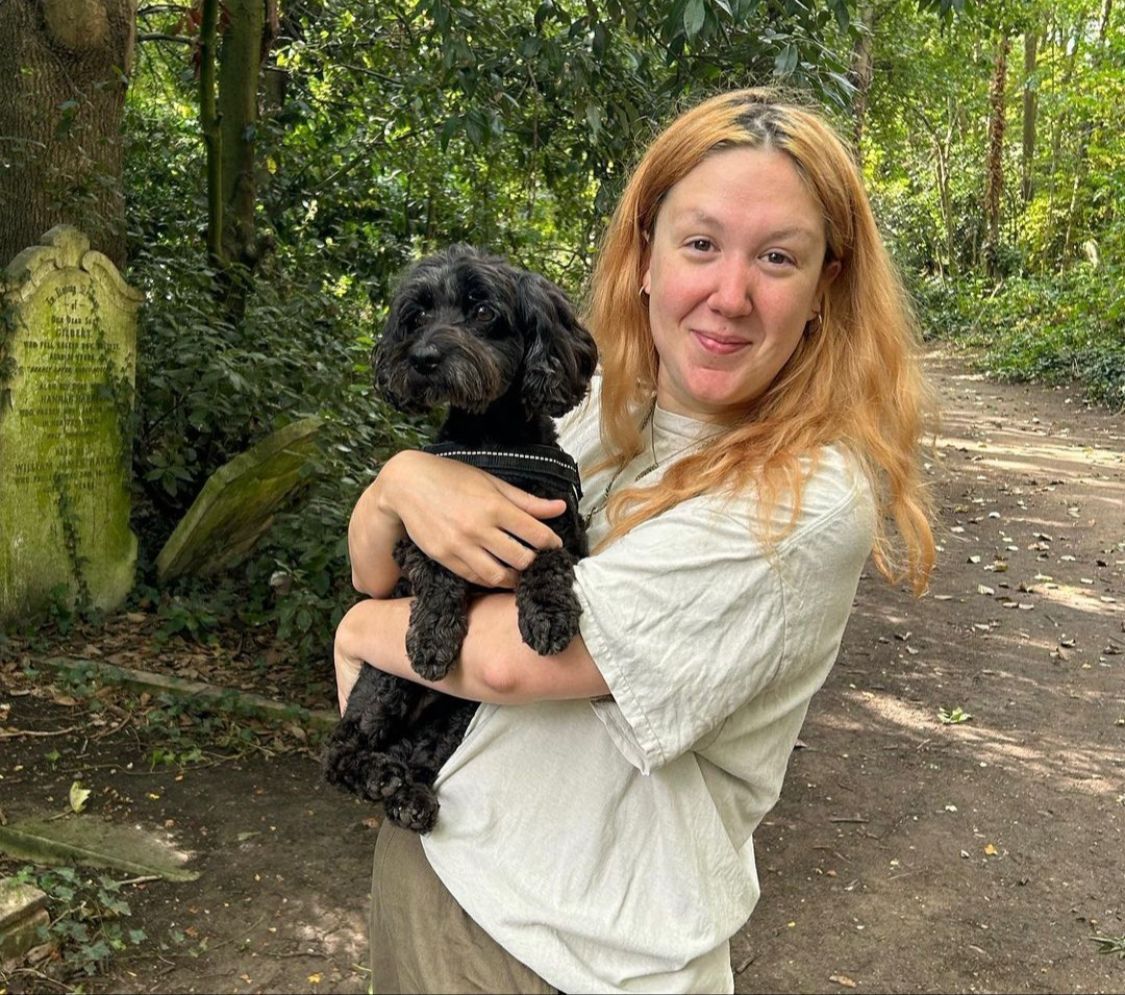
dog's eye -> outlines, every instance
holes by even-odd
[[[472,315],[474,320],[482,322],[487,322],[493,320],[496,316],[495,310],[487,304],[479,304],[474,309]]]

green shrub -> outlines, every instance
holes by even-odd
[[[1080,264],[1054,275],[1007,279],[993,287],[982,280],[969,278],[945,284],[932,280],[918,281],[912,288],[927,338],[947,338],[979,350],[983,370],[1008,380],[1056,383],[1075,381],[1082,385],[1089,400],[1117,409],[1125,408],[1125,305],[1120,274],[1113,268]]]

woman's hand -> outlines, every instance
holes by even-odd
[[[539,549],[561,547],[561,539],[542,521],[565,513],[565,501],[537,498],[478,469],[444,457],[408,450],[391,457],[356,506],[349,529],[349,549],[357,588],[375,596],[386,596],[398,573],[387,564],[396,541],[406,533],[425,554],[468,581],[489,588],[515,588],[519,573],[530,565]]]

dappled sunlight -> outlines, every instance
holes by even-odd
[[[1086,587],[1054,582],[1037,588],[1037,592],[1043,599],[1063,605],[1076,610],[1104,615],[1108,617],[1125,612],[1125,606],[1115,601],[1106,601],[1102,599],[1108,596],[1099,595]]]
[[[1012,445],[1003,445],[994,441],[939,435],[936,440],[936,448],[940,451],[951,451],[980,457],[978,463],[1042,474],[1046,468],[1044,461],[1052,461],[1064,465],[1073,464],[1077,473],[1099,468],[1112,469],[1121,467],[1125,462],[1121,453],[1106,449],[1094,449],[1070,443],[1052,444],[1021,439],[1015,440]],[[1019,455],[1019,460],[1000,458]]]
[[[309,905],[304,921],[296,926],[293,931],[299,938],[316,944],[330,956],[347,955],[354,961],[363,961],[367,946],[367,924],[363,914],[358,913],[341,922],[341,910],[337,907],[325,909],[320,901],[312,901]],[[316,925],[325,922],[338,923],[333,930],[326,931]]]
[[[1032,746],[1024,736],[1025,731],[1004,732],[974,718],[968,722],[947,725],[940,722],[933,711],[887,693],[848,690],[841,693],[843,697],[885,722],[930,738],[940,736],[952,747],[959,747],[977,763],[984,762],[1002,766],[1014,764],[1036,777],[1059,779],[1073,789],[1091,795],[1117,795],[1121,792],[1122,772],[1116,765],[1120,758],[1119,750],[1050,737],[1041,730],[1036,730]],[[860,729],[870,729],[866,723],[854,723]],[[834,718],[831,724],[841,727]]]
[[[1096,469],[1099,465],[1076,460],[1073,467],[1048,466],[1041,462],[1034,463],[1013,459],[1005,459],[983,456],[975,465],[988,466],[1012,474],[1023,474],[1030,477],[1042,477],[1046,474],[1057,476],[1065,476],[1075,480],[1081,479],[1083,486],[1093,489],[1107,488],[1119,495],[1122,487],[1120,480],[1101,480],[1088,476],[1091,469]],[[1123,505],[1119,497],[1115,503],[1119,506]]]

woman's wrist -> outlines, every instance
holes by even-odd
[[[397,580],[398,569],[393,560],[394,545],[407,534],[401,518],[395,509],[394,482],[400,469],[396,462],[402,454],[397,454],[386,462],[376,478],[361,495],[353,510],[349,525],[348,540],[349,554],[352,565],[353,583],[356,589],[373,596],[386,595]]]
[[[405,453],[399,452],[386,461],[363,497],[370,499],[371,507],[387,526],[396,529],[402,529],[402,520],[395,509],[394,496],[394,483]]]

